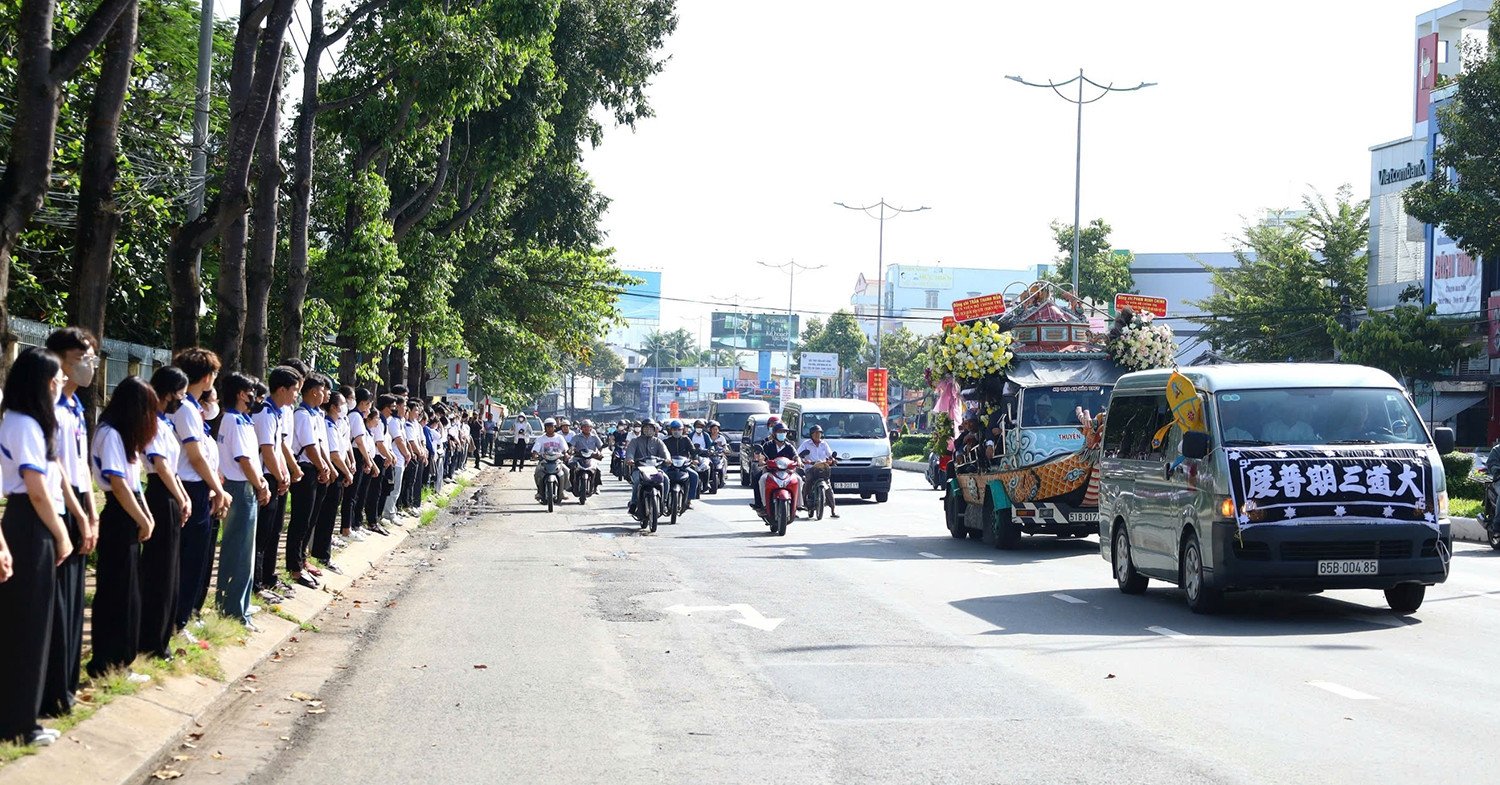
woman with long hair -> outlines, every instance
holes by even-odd
[[[148,510],[158,526],[151,538],[142,545],[139,563],[141,614],[139,649],[140,653],[171,660],[170,639],[174,631],[173,617],[179,591],[181,531],[192,512],[190,498],[177,472],[182,448],[174,433],[171,418],[184,405],[189,381],[185,373],[174,366],[165,366],[154,372],[150,383],[157,396],[157,435],[146,448],[146,463],[149,471],[145,495]]]
[[[100,518],[100,532],[96,552],[96,584],[91,616],[92,657],[86,668],[91,676],[100,677],[112,668],[127,668],[139,652],[141,609],[139,578],[140,543],[150,540],[156,524],[141,495],[143,455],[157,433],[158,398],[152,387],[133,375],[120,381],[102,412],[91,447],[91,460],[97,484],[106,491],[106,503]],[[138,682],[148,678],[132,673],[129,678]]]
[[[253,631],[257,629],[250,619],[256,527],[259,507],[270,501],[270,490],[264,479],[264,468],[250,412],[259,391],[265,387],[252,377],[237,372],[229,374],[223,385],[226,404],[218,431],[220,467],[225,480],[224,487],[230,498],[230,506],[222,524],[216,597],[216,605],[223,616],[240,621]]]
[[[19,353],[6,379],[0,409],[0,478],[7,500],[0,526],[0,577],[9,576],[0,581],[0,628],[6,639],[0,650],[0,740],[49,744],[57,738],[56,732],[41,728],[37,721],[41,705],[56,590],[55,569],[72,554],[73,546],[58,511],[62,508],[62,470],[57,458],[55,406],[65,382],[58,357],[44,349],[34,346]]]

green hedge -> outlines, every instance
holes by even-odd
[[[898,437],[891,448],[893,456],[920,455],[925,458],[928,451],[930,436],[913,434]]]
[[[1483,495],[1483,485],[1471,478],[1474,466],[1474,458],[1470,453],[1452,452],[1442,456],[1442,463],[1447,483],[1447,492],[1451,498],[1481,499]]]

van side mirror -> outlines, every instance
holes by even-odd
[[[1446,427],[1437,427],[1433,429],[1433,435],[1434,443],[1440,455],[1445,455],[1454,451],[1456,445],[1455,436],[1453,429]]]
[[[1210,446],[1210,441],[1207,433],[1195,431],[1188,431],[1183,434],[1181,442],[1181,454],[1186,458],[1197,460],[1207,456]]]

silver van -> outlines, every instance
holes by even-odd
[[[839,463],[830,471],[833,490],[839,494],[857,494],[863,499],[874,498],[877,503],[887,502],[892,481],[892,459],[891,442],[880,407],[866,400],[849,398],[808,398],[791,400],[784,406],[781,416],[797,444],[808,437],[809,430],[815,425],[822,426],[824,439],[839,456]]]
[[[720,422],[721,434],[725,436],[730,446],[726,457],[728,465],[737,468],[740,464],[740,451],[747,419],[751,414],[769,414],[771,410],[768,402],[756,399],[718,399],[710,401],[707,419]]]
[[[1401,385],[1386,372],[1362,366],[1333,364],[1236,364],[1182,369],[1203,402],[1208,433],[1182,433],[1173,422],[1166,395],[1170,370],[1130,373],[1119,379],[1110,398],[1102,445],[1100,503],[1101,555],[1111,562],[1121,592],[1139,595],[1152,578],[1183,586],[1190,609],[1212,613],[1226,591],[1245,589],[1382,589],[1392,610],[1411,614],[1422,604],[1426,586],[1446,580],[1452,545],[1445,480],[1440,455],[1453,449],[1453,431],[1438,427],[1430,436]]]

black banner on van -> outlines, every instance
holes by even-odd
[[[1409,448],[1336,448],[1228,447],[1231,493],[1240,527],[1296,523],[1299,519],[1314,518],[1367,522],[1384,520],[1426,523],[1435,527],[1437,518],[1433,490],[1433,473],[1425,450]]]

